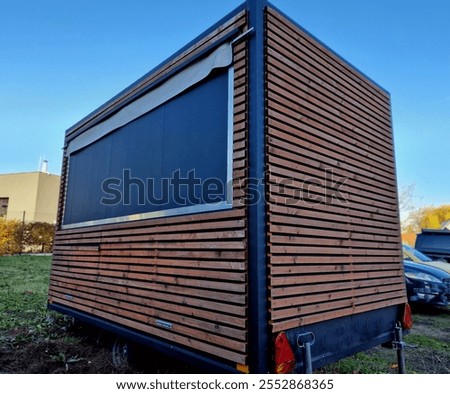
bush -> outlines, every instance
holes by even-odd
[[[43,222],[34,222],[25,224],[23,235],[24,239],[22,240],[26,250],[27,251],[46,253],[51,253],[54,235],[54,226],[51,224]]]
[[[16,220],[7,220],[3,218],[0,218],[0,255],[10,254],[9,255],[27,252],[32,252],[51,253],[52,251],[54,232],[54,227],[52,224],[41,222],[34,222],[24,224]]]
[[[11,254],[15,254],[20,253],[21,249],[21,230],[22,226],[20,222],[16,220],[7,220],[3,218],[0,218],[0,255]]]

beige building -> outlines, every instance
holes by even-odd
[[[4,217],[7,219],[25,220],[25,222],[40,222],[55,223],[56,219],[60,184],[60,176],[51,174],[44,172],[31,172],[27,173],[0,174],[0,217]]]

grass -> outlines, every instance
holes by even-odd
[[[55,312],[47,310],[47,299],[51,262],[51,256],[17,255],[19,256],[0,256],[0,344],[11,348],[23,343],[56,338],[62,336],[61,328],[67,324],[68,318]],[[64,335],[61,340],[66,340]]]
[[[419,334],[410,334],[406,339],[407,343],[418,346],[418,347],[441,351],[445,351],[449,348],[449,344],[445,342],[432,337]]]
[[[429,309],[425,311],[423,307],[421,310],[414,314],[414,324],[418,324],[428,326],[440,330],[444,329],[450,334],[449,326],[450,322],[450,309]]]
[[[413,314],[414,325],[410,333],[403,338],[407,346],[405,350],[406,372],[423,374],[440,373],[450,374],[450,309],[435,309],[422,307]],[[377,347],[368,351],[359,353],[355,355],[326,366],[320,372],[329,373],[347,374],[354,373],[362,374],[391,373],[397,373],[398,369],[395,350]]]
[[[37,328],[47,314],[47,295],[49,280],[49,275],[51,260],[51,256],[28,256],[14,256],[0,257],[0,330],[8,330],[26,327],[30,327]]]
[[[396,373],[397,369],[396,359],[396,355],[395,351],[388,349],[381,348],[373,349],[368,351],[359,353],[353,356],[341,360],[335,363],[326,366],[319,371],[322,373],[347,374],[383,374]]]

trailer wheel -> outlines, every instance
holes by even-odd
[[[112,361],[114,366],[119,367],[123,367],[128,366],[129,360],[129,346],[128,342],[124,339],[120,337],[118,337],[114,342],[113,346],[112,347]]]

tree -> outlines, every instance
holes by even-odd
[[[413,197],[414,199],[415,189],[415,184],[411,184],[402,187],[399,192],[399,208],[400,212],[408,212],[414,210]]]
[[[410,232],[408,230],[410,223],[410,215],[414,212],[415,208],[413,201],[415,196],[415,184],[411,184],[402,187],[399,191],[399,202],[400,220],[402,232]]]
[[[430,206],[432,207],[424,207],[413,211],[409,213],[408,219],[408,223],[406,227],[406,232],[419,232],[425,228],[433,229],[437,229],[441,228],[441,224],[446,221],[450,219],[450,205],[442,205],[438,207]]]

